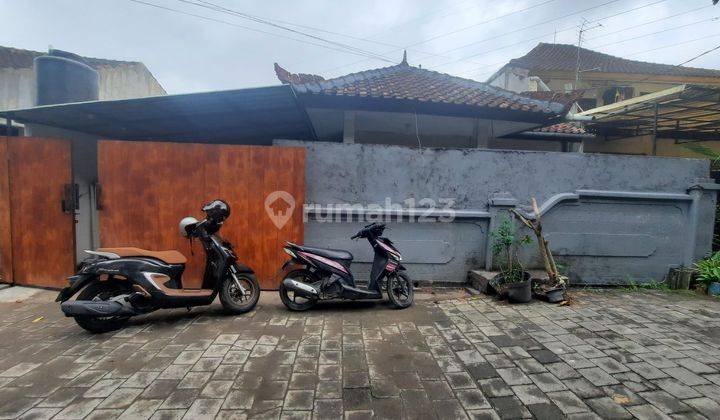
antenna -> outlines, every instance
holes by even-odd
[[[604,26],[600,23],[597,23],[595,26],[587,27],[584,26],[591,22],[584,18],[583,17],[578,34],[577,52],[576,61],[575,84],[574,82],[573,90],[577,90],[580,80],[580,59],[581,47],[583,40],[583,35],[585,32]]]

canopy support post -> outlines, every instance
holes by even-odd
[[[654,107],[653,119],[652,142],[652,155],[655,156],[657,155],[657,130],[658,114],[659,104],[655,103],[653,109]]]

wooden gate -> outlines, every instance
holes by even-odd
[[[0,274],[5,282],[26,285],[57,288],[66,286],[66,277],[73,274],[75,257],[74,220],[74,209],[63,212],[64,188],[72,182],[71,161],[71,146],[69,140],[59,139],[19,137],[0,137]]]
[[[303,242],[303,209],[305,185],[305,150],[301,148],[196,144],[157,142],[137,142],[102,140],[98,147],[98,173],[102,191],[100,203],[100,239],[102,247],[119,246],[133,246],[153,250],[177,249],[189,258],[184,278],[185,287],[200,287],[204,263],[204,250],[196,241],[192,250],[188,241],[179,235],[178,223],[185,216],[202,217],[201,206],[215,198],[225,199],[231,206],[231,216],[219,233],[233,244],[240,260],[254,269],[263,289],[276,289],[280,282],[276,275],[285,258],[281,248],[285,240]],[[269,215],[278,205],[277,199],[266,203],[267,196],[276,191],[286,191],[294,200],[291,217],[278,229]]]

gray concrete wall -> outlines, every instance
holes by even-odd
[[[528,206],[532,196],[541,204],[547,236],[559,260],[566,265],[573,281],[600,284],[655,280],[660,282],[670,265],[689,264],[710,250],[714,214],[715,186],[707,183],[709,164],[705,160],[636,156],[472,149],[417,149],[393,146],[275,141],[284,145],[302,145],[307,148],[306,203],[323,205],[345,203],[365,208],[374,205],[387,208],[387,201],[404,207],[403,220],[390,222],[387,236],[397,242],[410,272],[418,280],[440,282],[463,282],[469,269],[492,265],[488,234],[512,206]],[[309,214],[305,229],[305,244],[348,249],[355,254],[360,277],[366,277],[371,256],[368,244],[348,240],[362,224],[357,215],[333,218],[329,223],[323,215]],[[422,209],[427,203],[420,199],[440,200],[453,198],[457,216],[451,224],[438,221],[436,212],[423,223],[408,223],[408,214]],[[526,261],[532,266],[538,263],[534,245],[524,251]],[[704,188],[689,189],[701,182]]]

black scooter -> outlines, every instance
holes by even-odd
[[[192,241],[195,237],[201,242],[206,253],[206,265],[201,289],[183,289],[182,277],[187,259],[179,251],[150,251],[137,248],[101,248],[95,251],[85,251],[94,257],[81,262],[77,274],[68,278],[70,286],[62,289],[57,298],[65,315],[74,318],[78,325],[93,333],[113,331],[124,326],[131,316],[148,313],[161,308],[177,308],[210,305],[219,293],[223,308],[233,313],[243,313],[252,310],[259,300],[260,288],[251,268],[239,263],[230,243],[219,238],[216,234],[230,214],[230,207],[223,200],[215,200],[201,208],[207,217],[201,221],[188,216],[180,222],[180,233]],[[78,300],[68,300],[79,291]]]
[[[356,286],[353,276],[349,269],[353,258],[352,254],[347,251],[302,246],[288,242],[284,251],[292,257],[283,266],[284,279],[279,288],[280,299],[291,310],[299,311],[309,309],[319,301],[333,299],[382,299],[382,286],[384,281],[389,300],[397,308],[407,308],[412,304],[414,295],[412,282],[401,262],[402,258],[400,253],[389,239],[381,236],[386,228],[384,224],[373,223],[366,226],[350,239],[366,238],[374,250],[374,257],[367,289]]]

